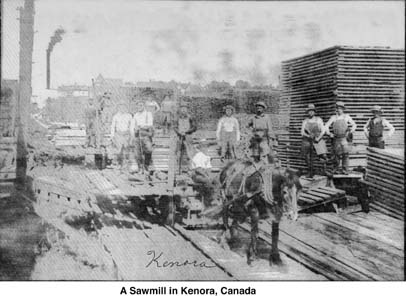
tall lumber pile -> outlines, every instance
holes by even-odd
[[[384,111],[384,115],[396,128],[396,134],[385,143],[391,147],[404,147],[404,83],[405,77],[404,70],[404,50],[398,50],[386,48],[368,48],[340,46],[336,46],[316,53],[282,62],[280,113],[289,116],[289,133],[279,136],[280,146],[280,158],[283,164],[299,169],[305,166],[304,161],[300,156],[301,138],[300,134],[301,124],[306,115],[306,107],[311,103],[315,104],[319,116],[326,122],[335,112],[335,103],[342,100],[346,106],[346,112],[350,114],[358,126],[354,135],[353,148],[350,158],[350,167],[366,166],[366,149],[367,141],[363,133],[363,127],[371,115],[370,109],[375,105],[380,105]]]
[[[404,154],[402,149],[384,149],[386,150],[368,147],[367,150],[367,169],[366,180],[371,195],[372,201],[371,205],[374,209],[393,217],[403,220],[404,218],[405,205],[404,190]]]

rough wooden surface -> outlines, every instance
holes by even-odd
[[[364,213],[338,214],[332,213],[323,213],[305,216],[301,216],[296,223],[288,222],[282,222],[280,226],[280,238],[281,244],[280,249],[288,256],[300,262],[309,268],[324,275],[331,280],[404,280],[404,227],[403,223],[377,212],[372,212],[368,214]],[[263,222],[260,226],[262,239],[270,239],[271,225]]]

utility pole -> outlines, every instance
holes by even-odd
[[[34,36],[34,0],[24,0],[24,6],[20,8],[20,36],[19,67],[19,93],[17,105],[17,124],[18,128],[17,133],[17,166],[16,175],[17,183],[20,187],[24,187],[26,180],[27,156],[27,127],[30,115],[32,89],[31,85],[32,65],[33,40]]]

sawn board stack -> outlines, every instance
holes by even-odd
[[[301,138],[300,134],[301,124],[306,115],[305,110],[310,103],[316,105],[317,113],[325,123],[335,112],[335,102],[344,101],[346,108],[346,112],[350,114],[357,125],[350,162],[351,167],[366,165],[366,149],[367,141],[363,133],[363,127],[371,115],[371,109],[373,105],[380,105],[383,109],[384,115],[396,128],[395,135],[385,142],[391,147],[402,147],[404,143],[404,93],[405,65],[404,50],[398,50],[386,48],[367,48],[340,46],[336,46],[316,53],[282,62],[281,84],[282,88],[280,108],[282,114],[285,109],[289,116],[289,135],[280,141],[280,146],[285,154],[281,158],[283,164],[299,169],[305,166],[304,161],[300,156]],[[329,149],[331,141],[325,136]]]
[[[371,205],[374,209],[393,217],[403,220],[404,218],[405,205],[404,194],[404,157],[403,150],[397,149],[389,149],[385,150],[367,147],[367,169],[366,180],[371,195],[372,201]]]

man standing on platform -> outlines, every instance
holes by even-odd
[[[273,143],[276,137],[273,128],[270,117],[265,114],[266,104],[260,101],[255,104],[256,110],[256,114],[250,119],[248,123],[248,127],[252,130],[252,136],[250,142],[250,147],[254,160],[261,161],[265,162],[266,164],[271,163],[276,163],[277,159],[276,155],[273,150]]]
[[[190,145],[192,141],[192,135],[197,129],[196,125],[194,121],[188,113],[188,109],[186,104],[181,104],[179,116],[174,126],[174,130],[178,136],[178,142],[177,144],[176,153],[179,153],[178,161],[179,169],[180,173],[181,169],[182,160],[185,154],[189,155],[187,152],[189,148],[188,145]]]
[[[308,117],[303,121],[301,130],[302,140],[302,146],[301,151],[306,163],[308,170],[308,176],[313,178],[313,166],[312,155],[313,147],[316,152],[316,155],[322,160],[323,164],[324,174],[326,171],[327,153],[327,149],[325,141],[322,138],[325,132],[323,120],[315,115],[316,111],[314,104],[309,104],[307,110]]]
[[[385,141],[383,133],[386,127],[389,131],[389,132],[386,138],[387,139],[392,136],[395,131],[395,129],[391,123],[382,117],[382,108],[376,104],[372,109],[373,117],[369,119],[364,128],[364,132],[369,142],[369,147],[374,147],[382,149],[386,148],[385,147]]]
[[[335,172],[339,171],[340,161],[342,162],[342,174],[348,174],[349,168],[349,160],[350,146],[349,142],[352,142],[352,136],[356,129],[357,125],[353,120],[350,115],[344,113],[345,106],[343,102],[339,101],[336,104],[336,114],[330,117],[329,121],[326,123],[325,128],[326,133],[333,139],[333,148],[335,160]],[[333,133],[330,132],[329,128],[332,124],[333,128]]]
[[[135,143],[135,149],[137,162],[140,170],[144,171],[148,171],[152,160],[152,149],[153,151],[152,138],[154,133],[153,122],[153,116],[152,112],[146,110],[144,102],[141,101],[137,103],[137,110],[134,115],[131,130]]]
[[[240,132],[239,123],[237,119],[233,115],[235,110],[232,105],[227,105],[225,108],[225,115],[219,120],[217,128],[216,135],[218,141],[221,147],[221,159],[224,160],[228,148],[230,155],[232,159],[236,159],[235,149],[235,145],[240,139]]]
[[[124,160],[128,160],[129,153],[130,133],[132,118],[131,114],[128,111],[128,106],[124,103],[118,103],[118,112],[113,116],[111,128],[111,138],[114,145],[118,153],[116,156],[115,162],[120,164],[123,168]]]

